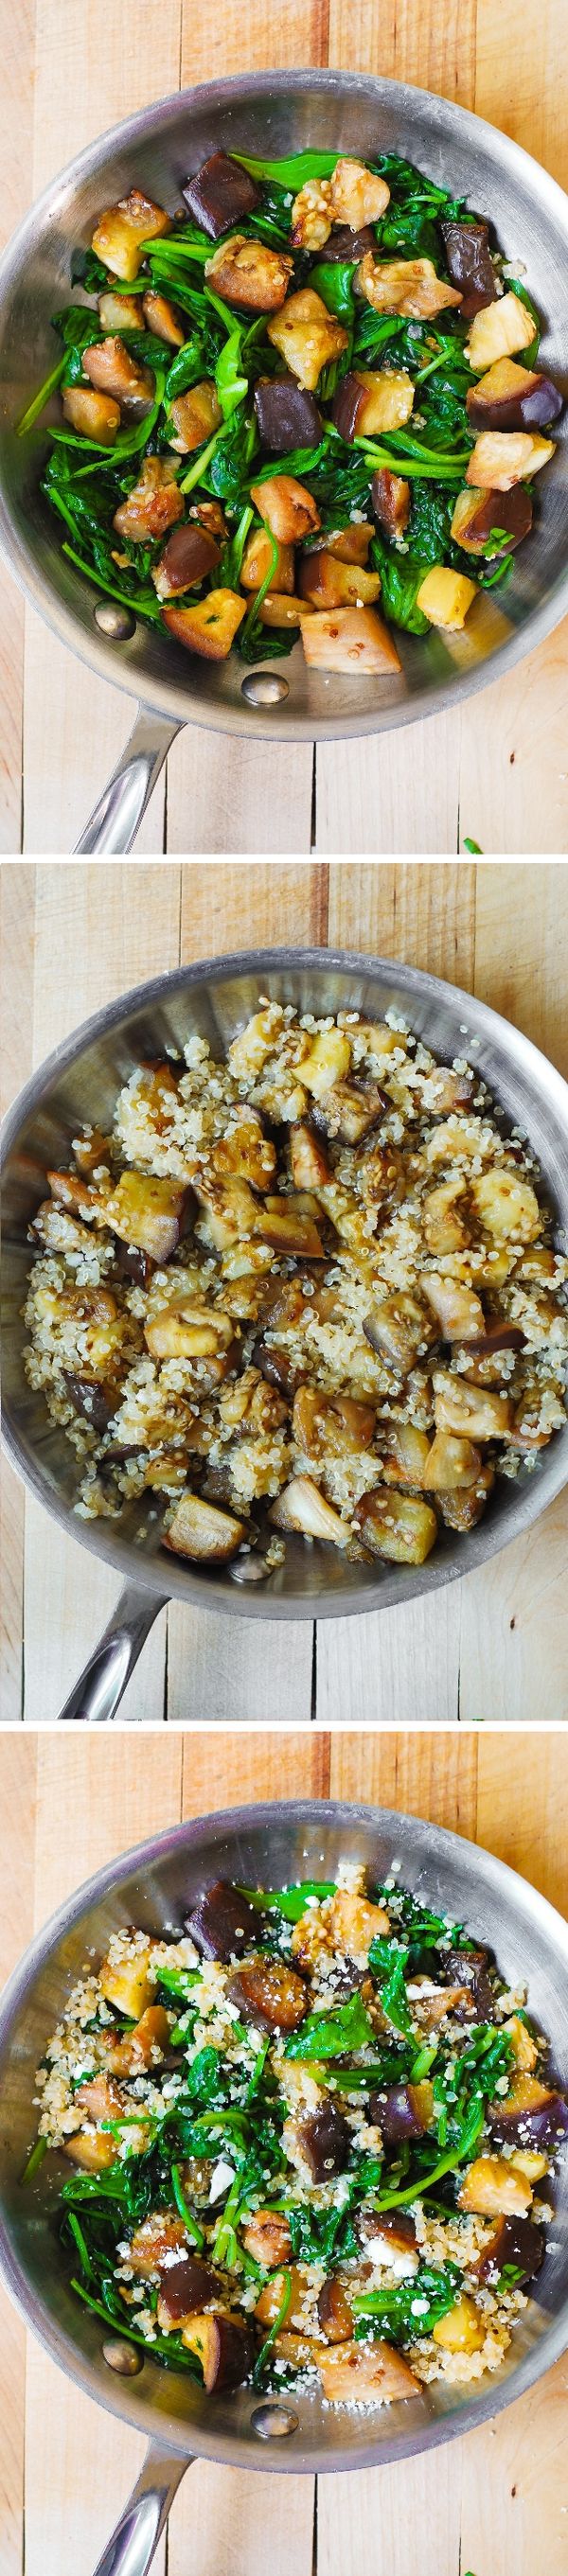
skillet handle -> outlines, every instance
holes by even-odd
[[[122,755],[75,846],[75,854],[122,855],[131,850],[147,805],[171,744],[180,728],[150,708],[139,706],[135,723]]]
[[[127,1584],[120,1595],[114,1611],[81,1676],[59,1714],[60,1720],[80,1720],[93,1724],[109,1722],[115,1715],[126,1686],[150,1630],[167,1597],[154,1595]]]
[[[150,2443],[140,2474],[112,2536],[97,2565],[94,2576],[145,2576],[152,2563],[159,2538],[166,2522],[179,2484],[191,2460],[166,2452],[162,2454]]]

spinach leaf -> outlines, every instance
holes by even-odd
[[[285,2043],[284,2053],[287,2058],[321,2060],[359,2050],[375,2042],[375,2032],[357,1991],[345,2002],[328,2013],[322,2012],[311,2013]]]
[[[365,2340],[370,2332],[393,2340],[431,2334],[434,2324],[451,2309],[462,2286],[462,2274],[456,2263],[448,2262],[439,2268],[422,2261],[414,2275],[406,2275],[393,2285],[367,2294],[356,2294],[353,2298],[353,2313],[357,2320],[355,2331],[356,2340]]]
[[[311,272],[310,283],[325,304],[328,310],[341,320],[353,324],[355,316],[355,304],[353,285],[356,264],[322,260]]]
[[[406,1993],[404,1974],[410,1952],[387,1936],[378,1936],[371,1943],[369,1953],[369,1967],[378,1985],[382,2010],[405,2039],[412,2035],[412,2021]]]
[[[239,1887],[239,1892],[255,1907],[262,1911],[273,1910],[280,1914],[287,1922],[296,1923],[301,1918],[310,1899],[322,1901],[332,1896],[336,1891],[336,1882],[317,1882],[312,1880],[304,1883],[299,1882],[278,1890],[254,1890]]]

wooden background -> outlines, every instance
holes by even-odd
[[[4,1861],[0,1899],[0,1977],[9,1972],[31,1936],[68,1892],[120,1850],[176,1821],[226,1805],[279,1796],[284,1762],[289,1797],[329,1795],[411,1811],[478,1840],[523,1873],[561,1909],[566,1906],[567,1882],[561,1811],[568,1798],[568,1738],[554,1731],[514,1738],[499,1732],[358,1736],[290,1732],[283,1738],[217,1733],[146,1736],[143,1751],[129,1732],[87,1738],[77,1729],[65,1736],[3,1736],[0,1745],[0,1784]],[[566,2407],[567,2359],[490,2426],[412,2463],[320,2480],[316,2525],[313,2480],[254,2476],[203,2463],[191,2470],[174,2504],[169,2533],[167,2576],[283,2576],[418,2576],[565,2576],[567,2542]],[[22,2511],[25,2505],[25,2576],[90,2576],[139,2467],[143,2441],[77,2393],[30,2338],[0,2291],[0,2576],[23,2576]],[[155,2576],[166,2576],[161,2552]]]
[[[523,0],[419,0],[246,0],[214,0],[140,0],[18,0],[2,0],[3,145],[0,178],[0,228],[7,238],[36,195],[83,145],[124,116],[185,85],[249,68],[337,64],[397,77],[448,95],[503,128],[566,183],[568,161],[568,85],[565,78],[566,0],[541,0],[537,13]],[[485,852],[556,852],[567,848],[568,795],[565,726],[568,632],[567,623],[537,653],[455,713],[379,739],[318,746],[315,781],[311,746],[252,746],[190,729],[177,741],[158,789],[142,829],[139,848],[151,852],[336,852],[456,852],[471,836]],[[127,736],[131,702],[83,668],[30,611],[6,577],[0,676],[2,715],[0,846],[7,851],[69,851]]]
[[[568,975],[568,870],[560,863],[506,865],[266,864],[156,865],[129,863],[6,864],[3,871],[5,925],[3,985],[6,1100],[70,1027],[127,987],[183,962],[253,946],[323,942],[417,963],[474,991],[515,1021],[568,1075],[568,1033],[565,1004]],[[122,1705],[124,1717],[236,1720],[307,1720],[315,1705],[322,1721],[509,1720],[568,1717],[566,1578],[568,1493],[526,1534],[474,1574],[400,1609],[319,1624],[314,1694],[312,1626],[235,1620],[173,1605],[159,1620]],[[23,1561],[24,1493],[4,1471],[3,1717],[40,1724],[55,1717],[110,1612],[117,1588],[114,1574],[61,1534],[37,1504],[25,1501],[26,1547]]]

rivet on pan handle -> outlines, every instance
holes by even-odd
[[[141,2472],[113,2534],[97,2565],[94,2576],[145,2576],[152,2563],[159,2538],[166,2523],[179,2483],[191,2461],[167,2452],[162,2454],[151,2444],[146,2454]]]
[[[164,1607],[167,1596],[156,1596],[127,1583],[120,1595],[114,1612],[70,1696],[60,1713],[60,1720],[81,1720],[92,1724],[109,1722],[114,1716],[147,1636],[160,1610]]]
[[[181,727],[142,705],[137,711],[134,727],[119,761],[75,847],[75,854],[94,855],[123,855],[131,850],[147,805],[171,744]]]

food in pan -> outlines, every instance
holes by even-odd
[[[37,1251],[26,1308],[28,1376],[77,1450],[77,1510],[85,1517],[162,1513],[164,1547],[206,1567],[232,1561],[238,1581],[256,1580],[283,1560],[288,1533],[336,1547],[352,1557],[420,1566],[445,1530],[467,1532],[480,1519],[496,1478],[533,1466],[565,1414],[568,1261],[552,1244],[552,1218],[526,1137],[508,1130],[470,1060],[442,1065],[391,1009],[381,1024],[348,1010],[320,1019],[260,996],[257,1010],[218,1063],[200,1036],[191,1036],[182,1058],[140,1064],[118,1096],[112,1136],[88,1126],[76,1137],[72,1167],[47,1173],[50,1190],[30,1229]]]
[[[64,553],[98,590],[171,635],[190,652],[216,663],[235,651],[248,662],[289,652],[299,638],[309,668],[388,679],[400,666],[393,630],[460,632],[480,591],[507,578],[515,549],[531,529],[535,478],[555,453],[550,431],[562,408],[562,395],[539,362],[539,319],[521,274],[493,247],[489,221],[396,155],[379,154],[373,164],[314,150],[275,163],[215,152],[182,188],[183,210],[156,205],[136,183],[120,202],[101,210],[89,250],[73,253],[71,275],[91,301],[73,302],[52,318],[63,353],[19,426],[27,431],[56,387],[61,399],[41,488],[58,519]]]
[[[298,1883],[274,1892],[220,1881],[201,1890],[183,1929],[159,1938],[135,1927],[116,1932],[101,1966],[90,1957],[37,2073],[42,2117],[27,2173],[52,2149],[59,2160],[58,2224],[74,2291],[114,2333],[161,2364],[187,2369],[211,2392],[251,2381],[258,2388],[318,2384],[328,2404],[374,2406],[411,2398],[434,2379],[468,2382],[498,2370],[545,2256],[551,2168],[568,2131],[568,2106],[528,2015],[520,1959],[518,1987],[507,1989],[488,1947],[401,1886],[395,1861],[384,1885],[376,1887],[362,1868],[346,1863],[335,1882]]]

